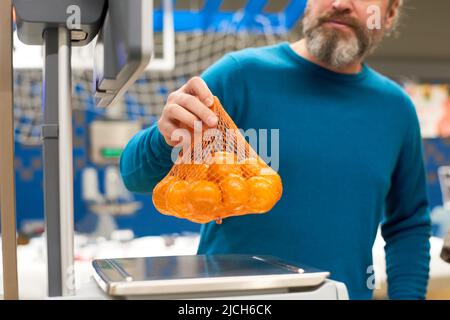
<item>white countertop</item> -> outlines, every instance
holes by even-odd
[[[77,235],[75,239],[75,281],[77,289],[83,287],[90,282],[92,273],[91,260],[97,258],[132,257],[180,255],[188,255],[196,253],[199,239],[198,235],[194,235],[175,237],[170,239],[173,243],[167,244],[167,238],[159,237],[148,237],[138,238],[128,242],[110,241],[103,240],[96,243],[91,241],[85,236]],[[44,237],[35,238],[27,245],[18,247],[19,294],[21,299],[46,299],[47,287],[46,262],[44,253],[45,243]],[[442,248],[443,240],[438,238],[431,238],[431,245],[430,281],[429,290],[444,288],[450,289],[450,264],[444,262],[439,256]],[[373,250],[375,276],[376,280],[377,296],[382,297],[386,290],[386,274],[385,270],[384,241],[378,234]],[[0,296],[3,290],[3,278],[0,276]],[[2,262],[0,258],[0,267]]]

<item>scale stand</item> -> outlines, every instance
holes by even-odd
[[[22,42],[29,45],[44,45],[45,49],[43,99],[43,108],[44,120],[42,128],[44,180],[44,203],[47,241],[48,287],[50,297],[75,294],[73,253],[74,249],[73,177],[71,87],[71,46],[86,46],[99,34],[96,49],[96,61],[94,71],[96,105],[105,108],[116,102],[137,79],[149,63],[153,52],[152,41],[153,37],[152,0],[13,0],[17,18],[17,35]]]
[[[45,51],[43,87],[43,116],[44,122],[42,128],[43,151],[44,201],[47,242],[47,260],[54,262],[48,264],[48,292],[50,296],[73,295],[75,290],[74,259],[74,248],[73,176],[72,133],[71,76],[71,54],[70,31],[66,28],[47,29],[44,33]]]
[[[71,49],[72,45],[80,46],[87,45],[97,34],[104,20],[106,12],[106,5],[105,0],[37,0],[32,2],[28,0],[13,0],[16,12],[18,36],[21,41],[29,45],[44,45],[45,56],[43,74],[43,123],[42,127],[43,153],[44,193],[44,208],[46,228],[48,276],[48,293],[49,297],[71,295],[75,294],[74,255],[74,225],[72,125]],[[78,25],[70,26],[69,22],[73,13],[70,8],[77,7],[79,12]]]
[[[48,29],[44,31],[45,54],[43,100],[44,122],[42,127],[44,170],[44,182],[45,198],[44,202],[46,223],[49,296],[68,295],[73,293],[74,287],[73,252],[73,169],[72,146],[71,79],[70,52],[70,32],[66,27]],[[2,73],[1,100],[6,102],[6,107],[1,118],[2,137],[0,146],[4,153],[2,157],[11,159],[2,159],[1,186],[2,223],[5,299],[18,299],[17,259],[16,242],[14,175],[13,161],[14,153],[12,101],[13,94],[12,81],[12,22],[10,18],[1,20],[2,30],[6,30],[7,36],[2,33],[0,43],[9,54],[0,54],[1,63],[5,68]],[[11,0],[0,3],[0,11],[11,18],[12,12]]]

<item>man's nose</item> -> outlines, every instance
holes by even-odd
[[[333,9],[342,13],[347,13],[347,14],[352,12],[352,1],[354,0],[336,0],[332,2]]]

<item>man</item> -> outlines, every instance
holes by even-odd
[[[194,122],[200,120],[210,127],[217,125],[217,118],[209,108],[213,94],[219,98],[240,129],[279,128],[280,172],[283,181],[284,191],[281,201],[267,214],[227,218],[221,226],[214,223],[202,225],[198,254],[238,253],[245,254],[267,254],[331,271],[331,278],[346,283],[351,299],[371,299],[373,286],[372,247],[379,224],[385,241],[389,297],[393,299],[421,299],[425,298],[429,268],[429,247],[430,225],[420,130],[413,104],[399,86],[368,67],[362,62],[377,46],[385,34],[394,27],[401,5],[400,0],[337,1],[329,0],[309,0],[303,22],[305,38],[293,44],[286,43],[260,48],[252,48],[228,54],[204,73],[201,78],[194,78],[170,95],[157,125],[142,131],[131,140],[121,157],[121,172],[126,186],[134,192],[151,192],[154,186],[171,168],[171,149],[179,142],[173,134],[177,128],[194,127]],[[374,7],[379,9],[381,28],[368,28]]]

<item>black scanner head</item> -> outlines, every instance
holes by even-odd
[[[72,46],[83,46],[88,44],[97,34],[104,20],[107,8],[107,0],[13,0],[16,13],[17,34],[19,39],[24,43],[30,45],[43,45],[44,41],[43,36],[45,30],[52,28],[66,27],[71,31]]]
[[[95,49],[94,66],[94,94],[97,107],[107,107],[115,103],[136,80],[150,62],[153,52],[153,0],[13,0],[16,12],[17,31],[19,40],[28,45],[44,45],[44,33],[46,29],[66,28],[71,31],[71,46],[85,46],[98,35]]]

